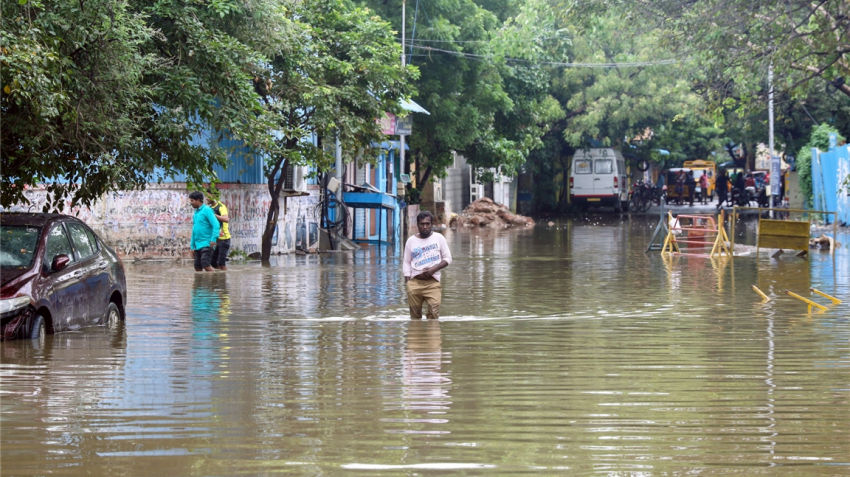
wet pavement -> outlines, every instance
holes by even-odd
[[[375,247],[353,253],[280,257],[275,267],[234,263],[226,274],[195,274],[190,263],[127,262],[129,298],[126,326],[113,332],[98,328],[48,337],[42,349],[25,342],[2,343],[2,455],[2,475],[175,475],[198,476],[261,475],[730,475],[850,475],[850,253],[843,247],[835,255],[812,253],[808,261],[791,256],[729,259],[673,258],[643,253],[658,217],[602,214],[521,231],[445,232],[456,261],[444,273],[442,320],[411,322],[407,316],[398,257]],[[805,305],[781,293],[786,288],[806,296],[811,286],[846,300],[823,313],[808,314]],[[754,283],[774,298],[764,305],[750,288]],[[739,228],[743,240],[752,237],[745,224]]]

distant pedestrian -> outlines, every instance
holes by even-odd
[[[738,190],[739,194],[745,192],[746,184],[744,177],[744,172],[739,172],[736,177],[733,183],[733,188]]]
[[[684,197],[685,175],[684,171],[681,170],[677,172],[676,177],[675,192],[676,194],[677,204],[681,205],[683,203]]]
[[[427,319],[439,319],[441,295],[440,270],[448,266],[453,260],[445,238],[441,235],[432,232],[433,216],[428,210],[418,214],[417,218],[418,234],[409,238],[405,245],[403,263],[403,271],[405,279],[410,314],[412,319],[421,319],[423,303],[427,301],[429,309]]]
[[[220,232],[219,222],[210,207],[204,204],[204,195],[200,192],[196,191],[189,194],[189,201],[194,209],[192,233],[190,245],[194,255],[194,264],[195,270],[199,272],[203,270],[210,272],[216,271],[211,266],[212,253]]]
[[[231,236],[229,232],[229,219],[227,207],[218,199],[208,194],[207,199],[208,204],[212,209],[214,214],[220,225],[220,231],[216,245],[212,255],[211,264],[213,268],[225,271],[227,270],[226,261],[231,245]]]
[[[709,183],[707,174],[704,172],[699,179],[699,186],[701,190],[701,196],[700,196],[702,204],[707,204]]]
[[[656,183],[657,193],[657,199],[656,204],[660,205],[665,187],[665,179],[666,171],[659,171],[658,178]]]
[[[715,182],[715,186],[718,198],[718,202],[717,207],[719,209],[723,207],[723,204],[727,199],[729,183],[729,179],[725,170],[721,169],[721,170]]]
[[[695,192],[696,186],[696,182],[693,176],[693,171],[688,171],[685,180],[685,184],[688,189],[688,194],[689,206],[693,206]]]

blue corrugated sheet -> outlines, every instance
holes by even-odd
[[[242,141],[227,137],[219,142],[220,146],[228,150],[232,149],[228,155],[229,164],[226,168],[217,165],[213,167],[221,183],[265,184],[266,180],[263,171],[264,157],[254,153]],[[207,133],[192,142],[193,145],[208,145],[212,138],[211,133]],[[186,182],[186,174],[174,174],[162,182]],[[316,177],[306,177],[307,184],[317,184]],[[316,144],[316,138],[312,133],[306,140]]]
[[[850,223],[850,196],[847,191],[842,188],[843,181],[850,173],[850,147],[842,146],[832,149],[828,152],[821,152],[813,148],[812,155],[813,209],[836,212],[839,222]]]

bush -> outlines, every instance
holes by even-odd
[[[811,161],[811,149],[816,148],[821,151],[828,151],[829,147],[829,133],[836,133],[839,144],[845,139],[835,128],[826,124],[821,124],[813,129],[809,142],[801,148],[797,155],[796,163],[797,167],[799,186],[803,195],[806,206],[811,206],[813,198],[813,189]]]

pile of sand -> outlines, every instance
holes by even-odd
[[[471,204],[458,216],[453,216],[449,224],[452,228],[457,226],[470,228],[475,227],[487,227],[497,229],[516,227],[531,227],[535,225],[534,220],[528,217],[514,214],[505,206],[494,202],[490,199],[485,197],[476,201]]]

